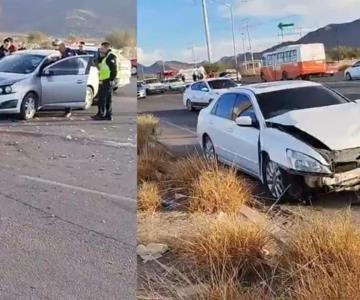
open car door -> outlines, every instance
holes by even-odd
[[[89,55],[84,56],[73,56],[62,59],[46,67],[41,74],[41,88],[42,92],[41,99],[41,106],[46,107],[60,107],[83,108],[85,107],[86,99],[87,86],[90,70],[92,57]]]

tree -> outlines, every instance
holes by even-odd
[[[220,69],[220,65],[216,63],[211,64],[209,63],[203,66],[207,74],[213,73],[217,73]]]
[[[113,47],[119,49],[126,47],[135,47],[136,45],[136,36],[134,32],[132,31],[127,31],[123,32],[113,32],[109,34],[105,37],[106,41],[110,42]]]

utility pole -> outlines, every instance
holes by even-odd
[[[250,52],[251,56],[252,66],[254,75],[256,73],[255,71],[254,58],[252,48],[250,35],[248,25],[248,23],[246,23],[246,28],[248,37],[249,47]]]
[[[209,28],[208,19],[207,9],[206,0],[202,0],[203,17],[204,21],[205,33],[206,37],[207,49],[208,59],[209,63],[212,63],[212,52],[210,36],[210,32]]]
[[[235,64],[237,80],[239,81],[239,77],[238,72],[239,74],[238,62],[236,50],[235,36],[234,21],[233,12],[233,8],[232,4],[223,4],[228,7],[230,11],[231,20],[232,30],[233,48]]]
[[[242,40],[243,44],[244,60],[245,68],[246,72],[248,70],[247,61],[246,49],[245,42],[245,35],[243,31],[242,33]]]

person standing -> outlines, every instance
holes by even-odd
[[[75,56],[76,54],[74,51],[67,47],[66,47],[65,43],[61,42],[58,47],[58,51],[59,51],[61,55],[61,59],[63,59],[67,57]],[[72,114],[72,108],[70,107],[66,107],[65,110],[65,118],[70,118]]]
[[[86,55],[87,53],[85,50],[85,43],[84,41],[80,41],[78,49],[76,53],[78,54],[76,55]]]
[[[8,37],[7,39],[10,43],[9,49],[10,53],[11,54],[17,51],[17,47],[15,45],[12,37]]]
[[[115,80],[117,76],[117,60],[116,55],[112,53],[111,46],[110,42],[103,42],[100,49],[99,72],[99,79],[100,83],[99,88],[98,113],[91,117],[95,120],[112,120],[112,94]]]
[[[9,50],[11,43],[7,38],[3,41],[3,45],[0,48],[0,59],[1,59],[6,56],[9,55],[10,55],[10,50]]]

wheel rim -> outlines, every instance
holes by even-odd
[[[204,145],[204,147],[205,157],[210,160],[215,160],[216,158],[215,150],[213,144],[210,140],[211,139],[206,138]]]
[[[93,93],[91,88],[87,88],[86,93],[85,108],[85,109],[89,109],[92,105],[93,99]]]
[[[350,74],[348,72],[346,75],[346,79],[349,80],[351,79]]]
[[[24,107],[25,105],[25,115],[26,119],[30,119],[34,117],[36,110],[35,99],[32,97],[30,97],[26,99],[25,102]]]
[[[267,164],[266,169],[266,180],[267,186],[269,190],[273,197],[277,199],[281,198],[282,195],[283,197],[284,190],[283,179],[281,171],[277,164],[271,161]]]

